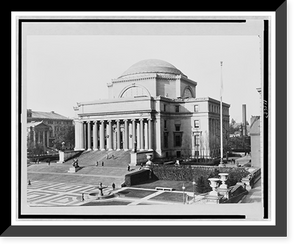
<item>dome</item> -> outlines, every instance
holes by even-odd
[[[130,75],[146,73],[162,73],[173,74],[177,75],[182,74],[182,72],[176,68],[176,67],[169,63],[165,61],[157,59],[146,59],[148,60],[143,60],[138,62],[134,64],[123,73],[120,77],[122,77]]]

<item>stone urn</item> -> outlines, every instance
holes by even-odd
[[[150,155],[146,155],[147,160],[146,164],[146,168],[147,166],[148,168],[151,167],[152,163],[151,158],[153,157]]]
[[[219,186],[218,181],[220,181],[220,179],[218,178],[210,178],[208,179],[210,182],[210,186],[212,189],[212,190],[209,194],[209,195],[214,196],[218,196],[217,187]]]
[[[228,173],[219,173],[220,179],[221,182],[222,180],[222,183],[219,188],[223,189],[227,189],[228,187],[226,183],[225,183],[228,178]]]

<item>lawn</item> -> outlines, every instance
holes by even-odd
[[[136,198],[143,198],[147,196],[156,192],[156,191],[145,190],[133,189],[128,188],[124,190],[123,190],[117,193],[121,196],[119,197]]]
[[[178,181],[159,180],[156,181],[142,184],[134,185],[133,187],[143,188],[154,189],[157,187],[167,187],[175,189],[177,191],[182,191],[182,187],[184,183],[185,189],[185,191],[192,192],[193,192],[193,186],[192,182]]]
[[[185,194],[181,193],[167,192],[165,192],[161,194],[154,197],[150,199],[151,201],[154,200],[160,201],[173,202],[183,203],[183,199],[188,200],[190,200],[189,201],[193,199],[193,197],[187,196],[185,192]]]
[[[115,200],[103,201],[94,201],[86,203],[80,206],[108,206],[123,205],[127,205],[131,203],[131,201],[126,201],[114,199]]]

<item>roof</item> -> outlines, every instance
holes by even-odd
[[[119,78],[130,75],[145,73],[163,73],[179,75],[183,73],[179,70],[173,65],[165,61],[157,59],[147,59],[138,62],[134,64],[125,71]]]
[[[40,121],[36,122],[32,121],[33,122],[27,122],[27,128],[32,127],[38,127],[36,126],[45,127],[50,127],[42,122],[44,121]]]
[[[73,120],[71,119],[56,113],[54,111],[48,112],[35,111],[31,111],[31,116],[27,118],[31,118],[48,119],[65,120]]]

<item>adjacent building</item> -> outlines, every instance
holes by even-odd
[[[207,157],[213,157],[219,155],[220,151],[220,101],[207,97],[196,98],[196,89],[197,83],[189,78],[172,64],[158,59],[149,59],[138,62],[130,67],[120,76],[107,84],[109,94],[108,99],[85,102],[78,102],[74,109],[76,113],[75,126],[75,150],[110,150],[153,151],[155,157],[161,158],[170,157],[200,156]],[[229,104],[223,103],[223,119],[224,133],[229,130]]]
[[[55,111],[48,112],[34,111],[28,108],[27,113],[27,133],[28,143],[34,147],[38,145],[42,146],[46,151],[46,148],[53,146],[53,140],[55,140],[56,135],[61,131],[64,126],[70,127],[73,126],[73,120],[61,115],[54,112]]]

